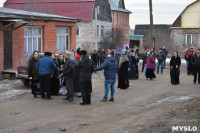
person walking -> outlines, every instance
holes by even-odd
[[[165,55],[164,62],[163,61],[164,65],[163,63],[163,68],[165,68],[166,60],[168,53],[168,49],[167,51],[165,46],[164,45],[162,49]]]
[[[197,49],[195,54],[192,56],[190,60],[192,65],[193,65],[193,69],[194,79],[193,81],[195,85],[197,81],[197,75],[198,77],[198,84],[200,84],[200,49]]]
[[[123,89],[127,89],[129,87],[128,74],[129,61],[127,56],[127,52],[126,51],[122,51],[122,57],[120,59],[119,63],[118,78],[118,88]]]
[[[103,100],[100,101],[103,102],[107,102],[109,91],[110,88],[111,90],[111,97],[109,101],[113,101],[114,103],[115,89],[116,76],[118,69],[118,64],[115,58],[110,55],[109,56],[108,54],[107,59],[100,67],[96,68],[95,67],[95,71],[99,71],[104,69],[105,79],[105,94]]]
[[[151,81],[152,79],[157,77],[156,76],[154,73],[154,66],[155,60],[153,54],[154,56],[154,51],[150,51],[152,52],[148,52],[147,55],[148,56],[146,66],[146,76],[147,80],[149,77]]]
[[[65,63],[63,71],[62,76],[64,79],[64,80],[66,87],[67,93],[67,97],[62,100],[68,100],[68,102],[72,102],[73,101],[74,93],[74,87],[73,83],[74,77],[74,59],[71,55],[71,52],[67,50],[65,53],[66,61],[66,63]]]
[[[92,74],[94,70],[94,67],[93,62],[89,57],[87,54],[88,53],[84,50],[80,51],[81,58],[78,67],[80,70],[80,76],[79,80],[80,86],[82,97],[82,103],[79,104],[82,105],[91,104],[91,100],[92,84]]]
[[[31,87],[32,93],[35,99],[36,97],[37,99],[37,94],[38,90],[37,92],[38,89],[37,89],[39,82],[39,77],[37,69],[36,71],[36,66],[38,62],[39,58],[39,53],[38,51],[34,51],[33,54],[33,55],[29,62],[28,67],[28,77],[31,78]]]
[[[40,84],[41,94],[41,98],[43,99],[47,98],[45,99],[50,100],[52,99],[51,96],[51,89],[50,85],[52,70],[58,71],[58,70],[55,64],[51,58],[50,59],[51,53],[52,52],[45,52],[44,57],[39,60],[36,66],[36,68],[39,74]]]
[[[163,73],[163,69],[164,65],[165,55],[161,47],[159,50],[159,53],[157,55],[158,64],[157,65],[157,74],[159,74],[159,69],[161,65],[161,75]]]
[[[174,85],[180,84],[179,77],[180,73],[180,69],[179,69],[181,64],[181,60],[179,56],[178,57],[178,52],[174,52],[174,56],[171,58],[170,63],[170,70],[171,84]]]
[[[93,62],[95,69],[97,67],[99,56],[96,50],[94,50],[94,52],[91,56],[91,58]]]

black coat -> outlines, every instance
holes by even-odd
[[[33,80],[38,80],[39,76],[38,75],[38,71],[36,70],[36,66],[39,59],[40,58],[36,59],[35,59],[33,56],[29,62],[28,67],[28,77],[32,77]]]
[[[143,64],[146,64],[147,60],[148,57],[146,53],[143,53]]]
[[[99,58],[99,57],[98,53],[93,53],[91,56],[92,61],[94,62],[98,62]]]
[[[62,77],[63,75],[63,78],[74,78],[74,59],[73,61],[72,57],[69,57],[64,65],[63,73]]]
[[[181,64],[181,62],[180,57],[175,58],[175,56],[173,56],[170,61],[170,69],[171,67],[170,74],[173,76],[179,76],[179,68]],[[178,68],[176,68],[176,65],[178,65]],[[174,68],[171,68],[172,67]]]
[[[124,61],[126,62],[123,62],[119,68],[118,73],[118,88],[123,89],[125,89],[129,87],[129,83],[128,80],[129,78],[128,73],[129,61]]]
[[[198,58],[197,54],[195,54],[191,57],[190,61],[194,68],[199,68],[200,70],[200,55]]]
[[[74,76],[75,74],[74,79],[74,91],[77,92],[81,92],[79,84],[80,70],[81,69],[77,66],[80,64],[80,59],[75,59],[74,63],[75,62]]]
[[[79,82],[87,82],[91,81],[92,73],[93,71],[94,73],[94,68],[93,61],[86,55],[84,56],[82,56],[82,61],[81,59],[79,66],[78,64],[78,68],[80,68],[80,73]]]

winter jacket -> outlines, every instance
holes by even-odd
[[[104,69],[105,79],[108,80],[115,80],[116,78],[116,74],[118,70],[118,63],[117,63],[115,58],[113,57],[111,57],[107,59],[100,67],[96,68],[95,67],[95,71],[99,71]]]
[[[64,64],[63,75],[62,74],[63,78],[67,79],[70,78],[74,78],[74,66],[75,68],[74,63],[74,59],[70,56],[69,58],[68,56],[66,63]]]
[[[133,66],[132,56],[129,54],[127,54],[127,56],[129,60],[129,68],[132,68]]]
[[[159,52],[159,55],[158,53],[157,58],[158,62],[160,62],[164,61],[165,57],[165,56],[164,52]]]
[[[38,62],[39,58],[37,59],[33,57],[32,57],[30,61],[29,60],[28,69],[28,77],[32,77],[33,80],[38,80],[38,71],[36,70],[36,66]]]
[[[98,62],[99,58],[99,57],[98,53],[93,53],[91,56],[92,61],[94,62]]]
[[[169,52],[165,49],[163,49],[164,55],[165,53],[165,59],[167,57],[168,53]]]
[[[50,76],[52,74],[52,70],[58,71],[56,70],[58,70],[54,62],[49,56],[45,55],[44,57],[39,60],[36,66],[36,68],[40,76],[42,75],[46,75]]]
[[[200,69],[200,56],[199,54],[199,58],[197,54],[195,54],[191,57],[190,61],[194,68],[196,68]]]
[[[154,69],[154,65],[155,61],[154,57],[151,55],[149,55],[147,59],[146,68],[147,69]]]
[[[82,59],[78,65],[78,68],[80,68],[80,73],[79,82],[86,82],[91,81],[92,73],[94,71],[94,67],[93,62],[87,55],[83,56],[82,55]]]
[[[175,56],[173,56],[170,61],[170,69],[171,67],[176,68],[176,65],[178,65],[178,68],[181,64],[181,62],[180,57],[175,58]]]
[[[147,60],[148,57],[146,53],[143,53],[143,64],[146,64]]]

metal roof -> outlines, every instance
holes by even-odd
[[[124,8],[120,8],[119,6],[120,0],[109,0],[110,5],[111,9],[111,10],[116,11],[124,12],[128,13],[132,13],[132,12],[126,9],[125,10],[125,6]],[[122,0],[123,2],[125,1],[123,0]]]
[[[81,21],[91,22],[93,18],[93,14],[94,10],[95,0],[35,0],[31,2],[27,0],[8,0],[4,3],[4,7],[15,9],[25,10],[28,11],[41,12],[46,13],[59,15],[62,16],[75,18],[83,20]]]
[[[61,16],[48,14],[47,14],[35,12],[32,12],[20,10],[12,9],[1,7],[0,8],[0,18],[18,18],[31,19],[46,20],[62,21],[77,22],[78,20],[78,19]]]

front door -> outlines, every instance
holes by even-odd
[[[10,30],[6,31],[4,31],[4,69],[12,69],[12,31]]]

